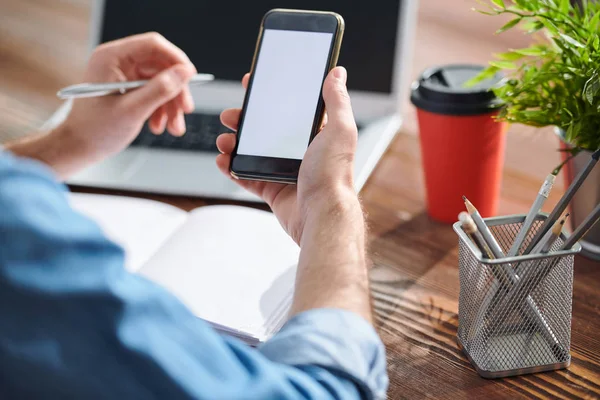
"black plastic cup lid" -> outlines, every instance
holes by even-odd
[[[449,65],[431,68],[422,73],[421,77],[413,83],[411,93],[411,102],[420,109],[435,113],[449,115],[475,115],[489,113],[502,106],[501,102],[490,89],[504,77],[499,72],[493,77],[470,87],[465,86],[466,82],[478,74],[484,67],[476,65]]]

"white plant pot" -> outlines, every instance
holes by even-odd
[[[600,202],[600,167],[598,164],[592,171],[575,195],[570,205],[570,222],[572,230],[578,226],[585,218]],[[582,248],[582,255],[595,260],[600,260],[600,221],[591,229],[581,242]],[[575,178],[590,160],[591,152],[583,151],[566,164],[561,172],[565,178],[565,187],[568,187]],[[561,148],[572,148],[564,139],[564,131],[556,127],[555,131],[561,142]]]

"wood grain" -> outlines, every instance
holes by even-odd
[[[424,208],[425,197],[414,109],[406,99],[402,111],[405,121],[402,131],[390,147],[361,194],[370,227],[370,247],[374,264],[371,276],[378,326],[387,348],[391,399],[408,398],[600,398],[600,264],[577,257],[573,301],[572,342],[572,365],[568,370],[497,380],[482,379],[475,372],[456,344],[458,300],[457,238],[449,226],[434,222],[428,218]],[[60,102],[53,95],[60,87],[77,82],[83,71],[87,54],[87,35],[90,0],[0,0],[0,140],[20,136],[39,127]],[[485,63],[491,53],[525,45],[528,38],[516,31],[496,37],[492,33],[502,22],[469,11],[476,3],[470,0],[421,0],[414,54],[410,74],[413,79],[427,66],[452,62]],[[523,213],[527,210],[543,178],[559,162],[556,140],[550,131],[513,126],[508,137],[506,162],[500,210],[501,214]],[[187,210],[218,202],[210,199],[124,193],[166,202]],[[547,204],[548,209],[557,201],[561,193],[560,183]],[[75,188],[82,191],[108,193],[116,192]]]

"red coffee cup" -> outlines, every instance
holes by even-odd
[[[463,194],[476,206],[483,217],[488,217],[496,215],[498,207],[504,160],[506,124],[493,118],[498,114],[501,103],[489,89],[501,79],[500,74],[473,87],[465,87],[464,83],[481,71],[483,67],[470,65],[451,65],[429,69],[412,86],[411,101],[417,108],[421,149],[427,196],[427,209],[430,217],[440,222],[451,223],[455,222],[459,213],[466,210],[462,198]]]

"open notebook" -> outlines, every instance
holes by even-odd
[[[126,252],[126,268],[163,286],[175,295],[199,317],[207,321],[220,331],[237,337],[255,346],[277,332],[286,319],[292,298],[299,248],[286,234],[271,213],[250,208],[224,205],[202,207],[188,213],[170,205],[154,201],[125,197],[72,193],[70,197],[73,207],[97,222],[108,237],[121,245]]]

